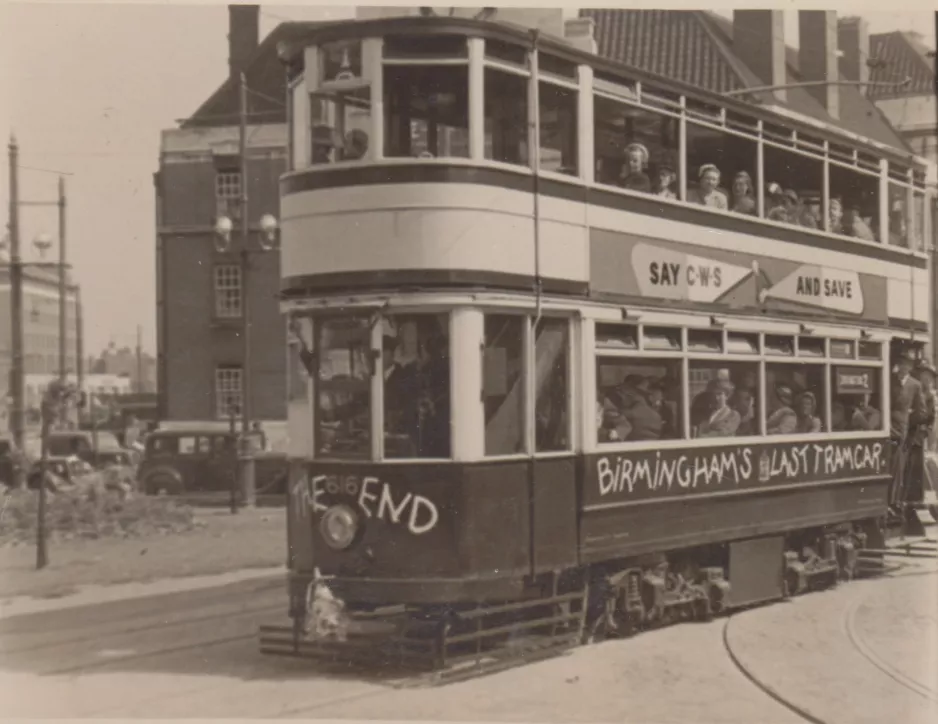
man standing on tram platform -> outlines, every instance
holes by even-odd
[[[891,401],[892,486],[888,503],[892,512],[898,516],[905,499],[908,461],[910,443],[919,425],[925,421],[926,414],[926,403],[921,384],[911,375],[914,365],[911,352],[905,351],[900,353],[892,380]]]

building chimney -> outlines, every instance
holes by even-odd
[[[804,81],[839,81],[837,37],[837,19],[835,11],[799,11],[799,70]],[[839,86],[830,84],[808,86],[807,90],[825,109],[832,118],[839,119]]]
[[[847,79],[865,83],[869,81],[870,69],[867,64],[870,52],[870,46],[868,26],[867,22],[861,17],[856,16],[842,19],[838,23],[838,47],[842,53],[844,72]],[[865,84],[858,88],[864,96],[869,89]]]
[[[577,17],[566,19],[564,23],[564,36],[566,41],[581,50],[594,54],[597,52],[597,44],[594,33],[595,23],[593,19],[589,17]]]
[[[229,5],[229,32],[228,36],[229,50],[229,69],[231,78],[235,78],[245,71],[250,60],[259,44],[259,5]]]
[[[733,12],[733,49],[738,58],[766,85],[779,86],[787,83],[786,57],[786,47],[784,37],[784,13],[780,10],[738,10]],[[787,92],[784,88],[771,91],[775,98],[782,103],[787,102]]]

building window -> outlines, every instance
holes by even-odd
[[[216,414],[219,419],[228,419],[232,416],[240,414],[243,400],[243,372],[240,366],[223,366],[215,369],[215,384]]]
[[[216,199],[239,199],[241,192],[241,175],[239,171],[220,171],[216,173],[215,186]]]
[[[220,318],[239,318],[242,314],[242,287],[241,268],[236,265],[217,265],[214,270],[215,310],[216,316]]]

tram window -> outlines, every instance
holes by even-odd
[[[393,315],[383,320],[382,368],[384,383],[384,425],[385,457],[389,459],[414,458],[448,458],[450,454],[450,372],[448,316],[444,314]]]
[[[485,56],[494,60],[527,68],[528,66],[528,50],[524,47],[493,39],[486,39],[485,44]]]
[[[525,423],[524,356],[523,352],[525,316],[492,314],[484,316],[483,389],[485,425],[485,454],[489,456],[515,454],[525,452]]]
[[[889,245],[909,248],[910,234],[911,210],[909,204],[909,188],[890,181],[888,186],[889,196]]]
[[[485,125],[485,158],[496,161],[521,165],[529,165],[528,146],[528,78],[500,71],[490,68],[485,68],[485,98],[484,103]]]
[[[291,316],[288,327],[289,334],[288,343],[288,401],[307,400],[307,387],[309,379],[309,370],[306,365],[311,362],[311,351],[312,341],[311,320],[307,318],[299,318]]]
[[[832,409],[831,430],[835,432],[850,431],[880,431],[883,425],[880,388],[881,375],[878,368],[870,367],[847,367],[838,365],[831,368]]]
[[[538,54],[538,72],[557,76],[569,80],[577,80],[577,64],[542,52]]]
[[[688,329],[688,350],[692,352],[697,352],[718,353],[723,351],[723,332],[719,330]]]
[[[754,362],[729,363],[691,360],[689,366],[689,386],[691,435],[695,438],[720,438],[759,435],[758,410],[758,364]]]
[[[678,328],[660,327],[643,327],[643,348],[647,350],[666,351],[680,351],[682,348],[681,337],[681,330]]]
[[[765,335],[765,354],[775,356],[794,356],[794,338],[789,336],[777,335]]]
[[[362,77],[362,46],[359,40],[351,41],[338,41],[322,45],[320,51],[320,81],[326,83],[341,81]]]
[[[756,215],[757,209],[755,186],[757,155],[757,141],[749,139],[688,121],[687,126],[687,165],[692,177],[688,179],[687,201],[694,203],[746,215]]]
[[[766,389],[768,414],[766,422],[766,431],[768,435],[817,433],[829,429],[824,420],[825,392],[825,366],[817,364],[774,364],[766,364]]]
[[[577,91],[542,81],[539,85],[540,146],[539,153],[540,169],[574,176],[578,175],[578,162]]]
[[[464,35],[387,35],[383,41],[383,54],[385,58],[418,60],[468,58],[467,42]]]
[[[825,357],[825,342],[824,338],[816,338],[804,336],[799,336],[798,341],[798,356],[809,357]]]
[[[851,359],[855,358],[855,343],[850,340],[843,340],[831,339],[829,342],[829,353],[830,357],[840,359]]]
[[[810,229],[823,229],[822,210],[822,194],[824,166],[822,159],[805,155],[769,144],[764,144],[765,218],[777,222]]]
[[[370,90],[367,86],[359,88],[325,93],[315,93],[310,95],[311,160],[312,164],[323,164],[364,158],[368,151],[371,111]]]
[[[392,66],[384,67],[385,121],[385,155],[389,157],[468,157],[468,69],[464,66]]]
[[[727,352],[733,354],[759,354],[759,341],[758,334],[754,333],[749,333],[727,332]]]
[[[926,251],[927,249],[925,242],[925,221],[926,205],[924,192],[916,190],[913,195],[913,203],[911,217],[910,242],[912,249],[920,251]]]
[[[317,454],[326,457],[353,458],[368,458],[371,451],[371,408],[370,385],[371,372],[370,349],[370,326],[368,318],[337,318],[317,322],[318,375],[316,396]]]
[[[682,384],[681,361],[671,359],[629,359],[596,357],[597,407],[596,411],[597,439],[599,443],[665,440],[682,438]]]
[[[876,241],[879,237],[879,174],[865,173],[833,163],[829,166],[830,172],[830,231],[837,234],[869,241]]]
[[[596,170],[596,178],[601,183],[620,186],[633,191],[652,193],[665,198],[678,199],[678,122],[676,118],[600,96],[594,96],[594,127]]]
[[[628,325],[612,323],[597,323],[595,330],[595,344],[599,347],[636,350],[638,347],[638,328],[633,325]]]
[[[570,429],[568,413],[569,387],[569,327],[566,319],[541,319],[535,331],[535,446],[537,452],[561,451],[570,449]]]
[[[858,355],[860,359],[867,360],[882,360],[883,349],[881,342],[864,342],[860,341],[858,348]]]

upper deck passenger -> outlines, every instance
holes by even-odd
[[[647,148],[641,143],[631,143],[626,148],[626,164],[623,168],[620,184],[623,188],[646,193],[651,193],[651,182],[645,171],[648,163],[649,155]]]
[[[699,181],[697,188],[688,189],[688,201],[713,208],[723,210],[728,210],[728,203],[726,195],[719,187],[721,175],[719,170],[714,164],[706,164],[701,166],[698,173]]]

